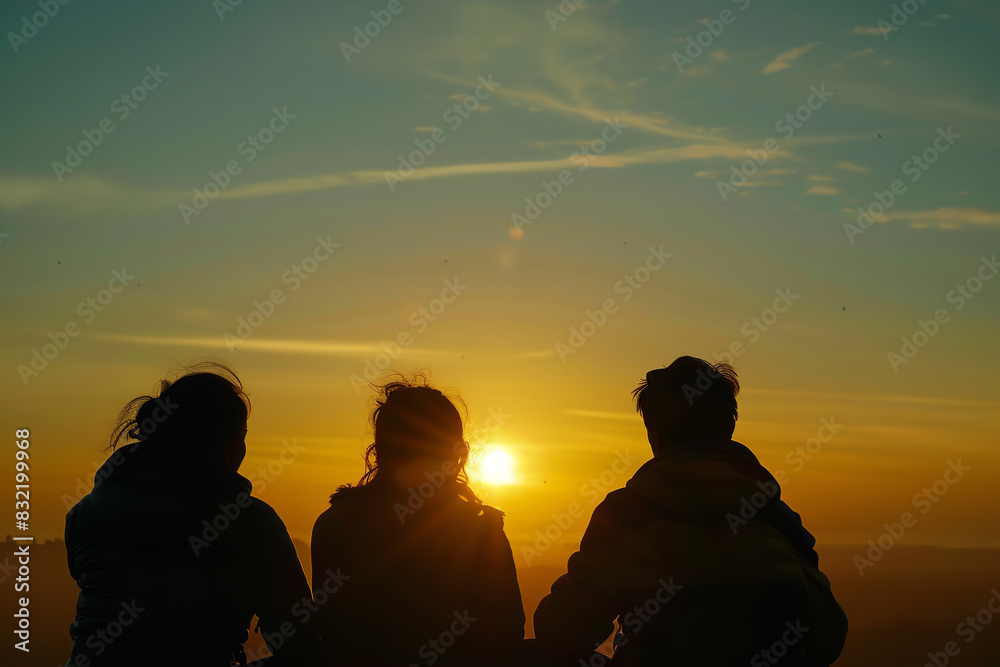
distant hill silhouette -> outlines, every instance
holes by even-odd
[[[985,606],[994,587],[1000,590],[1000,549],[951,549],[896,545],[860,577],[852,559],[866,550],[864,546],[830,546],[820,549],[821,564],[850,620],[850,631],[845,651],[837,667],[876,667],[912,665],[918,667],[928,662],[927,652],[940,652],[947,641],[957,641],[961,653],[949,663],[959,667],[1000,666],[1000,615],[969,643],[956,634],[956,625]],[[5,637],[0,653],[0,664],[52,667],[66,663],[71,644],[68,629],[73,620],[78,589],[68,573],[64,542],[58,539],[32,545],[30,606],[32,622],[31,654],[27,655],[14,649],[9,629],[16,602],[12,581],[16,576],[15,544],[8,536],[0,556],[0,584]],[[530,619],[535,608],[561,570],[554,567],[520,567],[518,574],[531,634]],[[293,541],[308,578],[311,574],[308,544],[300,540]],[[260,656],[262,640],[254,634],[246,646]]]
[[[1000,667],[1000,615],[968,644],[967,637],[956,634],[956,626],[968,616],[975,616],[987,604],[994,588],[1000,590],[1000,549],[951,549],[921,546],[894,546],[860,576],[852,558],[864,554],[867,546],[837,546],[820,549],[820,565],[831,580],[834,592],[849,618],[850,626],[846,648],[836,665],[863,667],[906,665],[921,667],[928,663],[928,652],[941,653],[946,642],[955,641],[961,652],[947,663],[956,667],[987,666]]]

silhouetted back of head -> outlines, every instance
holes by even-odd
[[[464,429],[462,416],[452,399],[428,384],[426,376],[415,373],[410,379],[402,376],[375,387],[377,392],[371,417],[374,441],[366,451],[366,471],[359,484],[363,486],[371,482],[380,474],[393,475],[405,467],[426,467],[429,471],[442,471],[450,484],[454,482],[458,496],[477,503],[481,502],[468,486],[464,468],[469,454],[468,444],[463,437]]]
[[[461,449],[463,438],[462,418],[453,403],[438,390],[427,386],[417,386],[402,382],[393,382],[384,386],[373,415],[375,445],[380,464],[387,466],[403,460],[418,458],[444,459],[454,457]]]
[[[249,401],[234,370],[222,363],[206,362],[186,369],[187,373],[173,382],[161,380],[159,395],[138,397],[127,404],[121,412],[110,442],[111,450],[130,441],[142,442],[144,447],[154,448],[164,454],[175,454],[179,457],[194,456],[217,458],[225,444],[237,440],[242,441],[250,409]]]
[[[645,378],[633,392],[637,408],[653,438],[664,444],[684,438],[707,436],[731,437],[737,417],[737,397],[739,384],[735,370],[728,364],[712,364],[696,357],[682,356],[666,367],[649,371]]]

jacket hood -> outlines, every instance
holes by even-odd
[[[229,501],[242,493],[249,495],[252,489],[251,482],[237,473],[222,469],[212,470],[198,469],[198,462],[175,460],[158,449],[142,443],[136,443],[115,451],[97,471],[93,490],[88,496],[97,515],[126,530],[142,530],[147,527],[159,530],[169,526],[184,527],[199,523],[219,511],[218,504]]]
[[[780,500],[780,485],[747,447],[736,441],[720,438],[700,438],[681,443],[655,457],[641,467],[626,485],[626,489],[667,511],[680,520],[698,522],[728,521],[732,527],[753,520],[761,520],[775,528],[811,561],[818,560],[813,549],[815,538],[803,527],[800,516]]]

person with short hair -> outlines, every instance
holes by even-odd
[[[612,634],[617,619],[612,665],[671,665],[717,667],[778,664],[782,667],[828,666],[842,653],[848,620],[833,595],[827,578],[819,570],[814,537],[803,527],[799,516],[780,499],[780,485],[747,447],[731,439],[737,418],[738,378],[732,366],[682,356],[666,367],[650,371],[633,393],[654,454],[621,489],[611,492],[594,512],[577,552],[569,558],[567,573],[558,579],[535,611],[534,626],[539,652],[559,664],[602,664],[606,659],[593,651]]]

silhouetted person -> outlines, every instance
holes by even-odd
[[[294,621],[292,608],[311,600],[309,587],[285,527],[270,505],[250,496],[251,483],[236,472],[244,458],[249,402],[234,371],[220,364],[201,364],[171,384],[163,380],[159,396],[134,398],[122,411],[109,447],[115,450],[96,474],[95,487],[67,514],[65,536],[70,570],[81,589],[71,633],[75,641],[68,665],[80,667],[87,665],[153,665],[223,667],[247,662],[242,648],[254,613],[276,652],[275,664],[284,658],[308,658],[309,639]]]
[[[462,418],[451,400],[417,376],[412,380],[391,381],[380,388],[371,420],[375,439],[366,452],[366,473],[356,487],[341,486],[330,498],[330,507],[317,519],[312,536],[313,585],[324,665],[485,665],[516,652],[523,638],[525,618],[511,548],[503,530],[502,512],[482,503],[465,481],[464,468],[469,450],[463,438]]]
[[[577,552],[569,560],[567,574],[559,578],[533,615],[537,642],[546,654],[576,664],[603,664],[604,658],[590,653],[611,634],[616,617],[620,625],[613,664],[729,667],[830,665],[842,651],[848,622],[818,565],[814,538],[804,529],[798,515],[780,500],[778,483],[745,446],[730,439],[735,427],[739,386],[735,371],[726,364],[714,365],[693,357],[681,357],[665,368],[650,371],[634,393],[654,455],[624,486],[611,494],[596,508]]]

